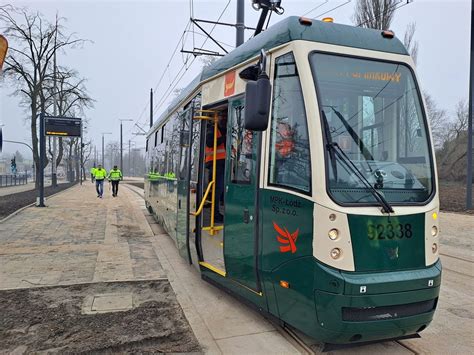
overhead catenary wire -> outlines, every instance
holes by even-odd
[[[347,0],[347,1],[343,3],[338,5],[333,8],[322,13],[314,17],[314,18],[318,18],[319,17],[327,14],[348,4],[353,0]]]
[[[392,9],[396,10],[407,5],[411,4],[414,1],[412,0],[399,0],[399,1],[390,7],[387,11]],[[357,24],[356,27],[358,27],[362,26],[371,20],[367,20],[367,21]],[[382,13],[381,16],[383,15]],[[401,6],[398,6],[399,5]]]
[[[154,113],[158,111],[161,107],[167,100],[171,94],[172,94],[176,87],[194,62],[196,58],[195,56],[191,61],[191,62],[187,68],[184,64],[180,69],[173,80],[170,84],[167,90],[160,101],[156,104],[153,110]],[[232,0],[228,0],[228,1],[218,18],[215,22],[219,22],[222,17],[226,11],[228,7]],[[204,45],[208,42],[209,37],[206,38],[198,49],[203,50]],[[215,23],[209,33],[211,35],[218,23]],[[185,68],[184,72],[180,75],[183,68]]]
[[[325,0],[322,4],[320,4],[313,8],[309,10],[302,15],[303,17],[306,16],[312,12],[318,9],[323,6],[329,2],[329,0]]]
[[[156,92],[157,91],[165,76],[168,71],[173,59],[176,54],[178,49],[180,46],[189,27],[190,27],[191,21],[189,20],[179,40],[172,53],[170,58],[157,83],[154,88],[154,92]],[[135,124],[141,125],[139,124],[146,110],[149,106],[150,102],[149,98],[137,119],[135,121],[131,131],[128,132],[132,134],[133,127],[135,127]]]

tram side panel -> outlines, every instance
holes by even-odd
[[[177,211],[176,206],[178,188],[177,187],[177,181],[173,179],[168,179],[161,177],[151,179],[146,177],[145,181],[145,195],[147,206],[151,211],[156,219],[163,227],[170,236],[171,236],[175,243],[177,243],[176,236],[176,215]]]
[[[262,233],[261,272],[268,304],[268,311],[288,323],[300,329],[312,329],[317,322],[314,299],[314,289],[316,289],[316,273],[313,255],[313,203],[308,200],[292,194],[273,190],[262,190],[261,197]],[[334,292],[334,286],[329,289]]]

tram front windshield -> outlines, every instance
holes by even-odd
[[[426,122],[420,101],[420,94],[410,69],[405,64],[319,53],[312,53],[310,59],[318,95],[323,130],[326,142],[326,166],[329,193],[336,202],[344,204],[374,204],[377,200],[366,184],[367,180],[388,202],[397,204],[422,203],[427,201],[433,193],[433,169]],[[355,167],[362,174],[362,178],[353,172]]]

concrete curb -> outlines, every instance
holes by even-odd
[[[0,220],[0,224],[2,224],[11,218],[28,208],[36,205],[36,202],[34,202],[21,208],[13,212],[4,218]],[[77,183],[67,188],[52,195],[48,196],[44,196],[48,198],[48,199],[56,196],[78,185],[80,183]]]

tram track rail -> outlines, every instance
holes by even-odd
[[[401,342],[403,341],[398,340],[394,340],[394,342],[398,344],[402,347],[409,351],[413,354],[419,354],[421,353],[417,351],[408,345],[403,343]]]
[[[453,269],[452,267],[451,269],[451,265],[445,266],[447,265],[443,265],[443,271],[445,271],[457,274],[466,277],[473,278],[474,276],[471,272],[471,274]],[[440,253],[441,256],[447,258],[453,259],[458,261],[462,263],[473,264],[474,262],[474,261],[461,257],[455,256],[448,254],[444,253]]]
[[[313,355],[314,354],[318,354],[318,352],[314,351],[297,333],[287,326],[279,324],[275,324],[277,331],[297,349],[300,353],[305,354]]]
[[[448,257],[462,261],[464,261],[470,263],[474,263],[474,261],[464,258],[450,255],[449,254],[441,253],[440,254],[440,255]]]

